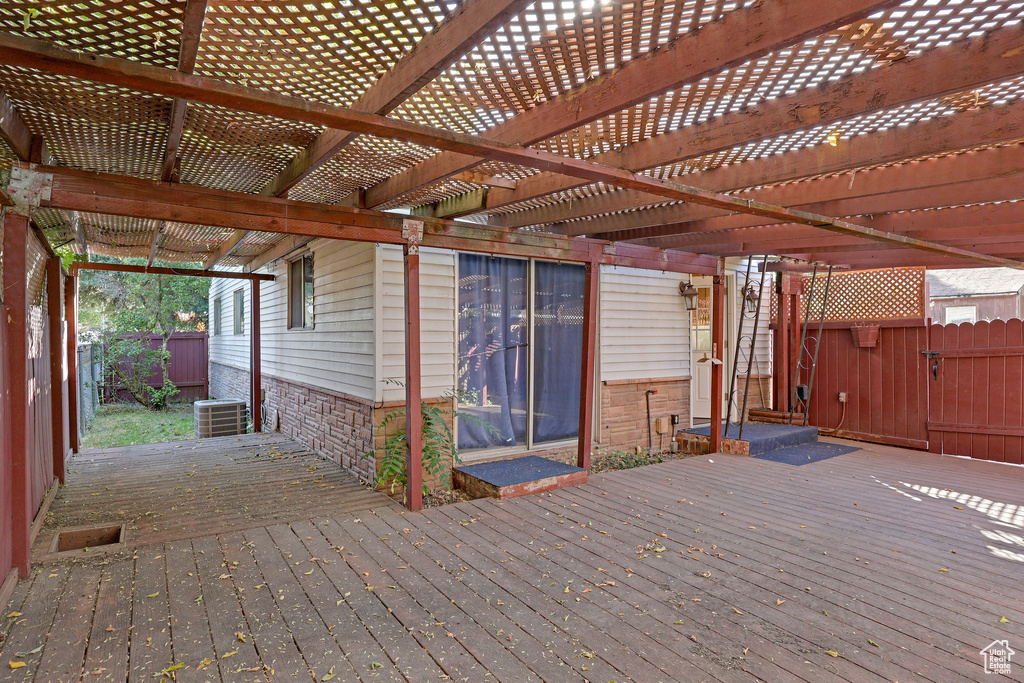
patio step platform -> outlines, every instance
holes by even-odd
[[[587,482],[587,470],[533,455],[502,460],[461,466],[453,469],[453,484],[455,488],[465,491],[471,496],[505,499],[580,485]]]
[[[755,456],[765,453],[795,446],[818,442],[818,428],[791,425],[754,422],[747,422],[743,429],[743,440],[738,439],[739,425],[731,425],[728,431],[729,437],[723,439],[721,452],[738,455]],[[710,426],[704,426],[688,430],[682,430],[677,433],[676,440],[683,452],[694,454],[710,454]]]

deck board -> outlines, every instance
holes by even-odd
[[[260,486],[251,514],[229,515],[201,530],[186,517],[157,519],[157,530],[126,549],[37,564],[31,577],[18,585],[0,632],[0,662],[25,661],[21,669],[0,668],[0,681],[124,680],[146,681],[175,663],[175,680],[266,681],[289,680],[416,681],[677,681],[985,681],[979,650],[1003,637],[1018,651],[1024,646],[1024,607],[1019,592],[1024,576],[1024,469],[877,446],[800,467],[737,456],[703,456],[592,476],[585,486],[501,502],[484,499],[409,514],[389,502],[370,510],[332,506],[328,498],[361,486],[323,490],[326,476],[302,448],[276,435],[261,443],[238,444],[230,457],[208,442],[178,461],[180,484],[204,494],[166,499],[194,506],[226,499],[199,487],[229,488],[236,468],[252,467],[238,478]],[[101,480],[91,478],[89,487],[63,501],[72,516],[76,502],[95,512],[110,495]],[[122,480],[136,495],[159,487],[134,470]],[[93,465],[125,466],[123,452],[94,453]],[[169,457],[164,449],[142,450],[135,460],[145,464]],[[1008,680],[1024,681],[1024,663],[1016,663]],[[326,499],[322,515],[305,505]]]

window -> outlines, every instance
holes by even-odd
[[[585,269],[581,266],[493,257],[465,253],[459,256],[458,386],[461,391],[458,448],[475,449],[514,446],[531,447],[535,444],[572,438],[578,435],[580,378],[583,330],[583,304]]]
[[[289,313],[288,328],[312,328],[314,323],[313,272],[313,256],[309,254],[289,264]]]
[[[945,308],[945,324],[975,323],[977,315],[975,304],[965,306],[953,306]]]
[[[233,295],[233,334],[238,335],[244,334],[244,289],[237,289]]]
[[[221,335],[222,333],[221,326],[222,304],[222,300],[218,296],[213,303],[213,332],[214,336]]]

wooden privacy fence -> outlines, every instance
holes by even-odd
[[[835,274],[828,300],[808,414],[808,423],[837,436],[1002,462],[1024,464],[1024,321],[1018,319],[955,325],[931,325],[926,318],[926,294],[923,269],[889,269]],[[776,349],[783,347],[779,333],[788,335],[789,363],[777,362],[776,367],[796,368],[796,348],[811,279],[806,276],[779,289],[790,293],[789,312],[796,305],[798,314],[783,322],[776,313],[775,336]],[[810,364],[806,360],[818,337],[818,320],[823,299],[823,284],[820,273],[811,303],[804,365],[799,372],[799,383],[811,384]],[[776,396],[776,408],[786,411],[791,381],[784,396]],[[855,334],[854,328],[872,328],[873,342]]]
[[[208,363],[208,336],[206,332],[176,332],[168,339],[168,350],[170,354],[169,368],[169,379],[181,392],[171,400],[178,401],[194,401],[208,398],[209,390]],[[105,385],[103,389],[104,401],[132,401],[131,395],[124,389],[117,386]],[[153,371],[147,381],[148,385],[155,388],[162,386],[162,376],[158,366],[154,365]],[[148,335],[149,348],[160,349],[161,337],[157,335]]]
[[[932,452],[952,454],[1024,465],[1024,323],[1020,318],[951,325],[931,325],[926,370],[931,388],[928,414],[929,448]]]

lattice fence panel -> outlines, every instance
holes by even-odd
[[[802,321],[808,312],[813,321],[819,320],[824,304],[825,322],[841,322],[916,319],[923,319],[927,317],[928,306],[925,283],[925,268],[909,267],[854,271],[833,271],[827,303],[825,299],[825,285],[828,273],[807,274],[802,277],[801,293],[798,297],[799,316]],[[771,319],[776,321],[778,314],[778,303],[777,296],[773,290],[771,305]],[[810,306],[808,310],[807,295],[811,295]]]

